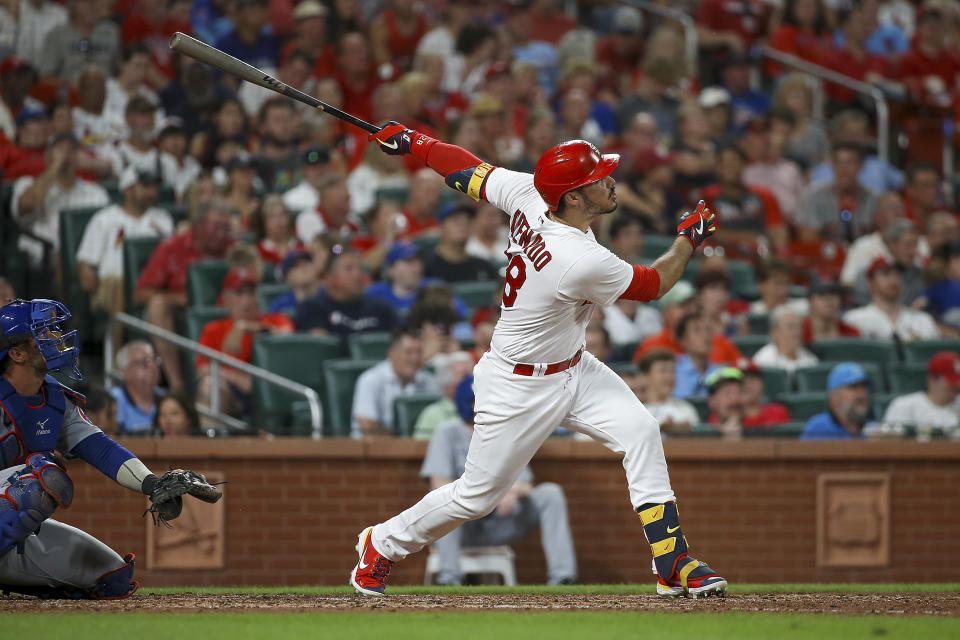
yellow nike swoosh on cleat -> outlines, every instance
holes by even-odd
[[[668,525],[667,529],[667,533],[672,533],[678,530],[679,528],[679,526],[673,527],[669,527]]]

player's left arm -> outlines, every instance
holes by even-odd
[[[133,491],[150,495],[159,478],[149,470],[144,463],[131,452],[104,433],[90,421],[82,411],[72,400],[68,400],[59,447],[63,451],[83,460],[119,484]]]

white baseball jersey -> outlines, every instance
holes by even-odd
[[[534,187],[532,175],[495,167],[488,176],[484,188],[485,199],[510,215],[508,258],[502,313],[491,342],[492,349],[506,359],[521,363],[551,363],[569,359],[584,345],[586,328],[595,305],[608,306],[617,300],[627,289],[633,278],[633,267],[599,244],[590,228],[585,233],[574,227],[547,218],[548,207]]]
[[[125,238],[151,236],[169,236],[173,230],[173,220],[168,212],[159,208],[149,208],[140,218],[136,218],[127,213],[121,205],[115,204],[106,207],[95,214],[86,228],[77,252],[76,260],[97,266],[98,278],[123,277],[123,246]]]

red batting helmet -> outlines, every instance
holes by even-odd
[[[555,211],[563,195],[568,192],[604,178],[610,174],[617,166],[620,158],[618,154],[601,154],[593,144],[584,140],[572,140],[552,147],[543,154],[537,163],[534,173],[534,186],[548,206],[550,211]]]

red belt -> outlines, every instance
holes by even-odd
[[[550,375],[564,371],[578,364],[583,352],[582,347],[573,357],[568,360],[547,365],[541,375]],[[533,376],[537,365],[527,364],[515,364],[513,371],[514,374],[526,376]]]

